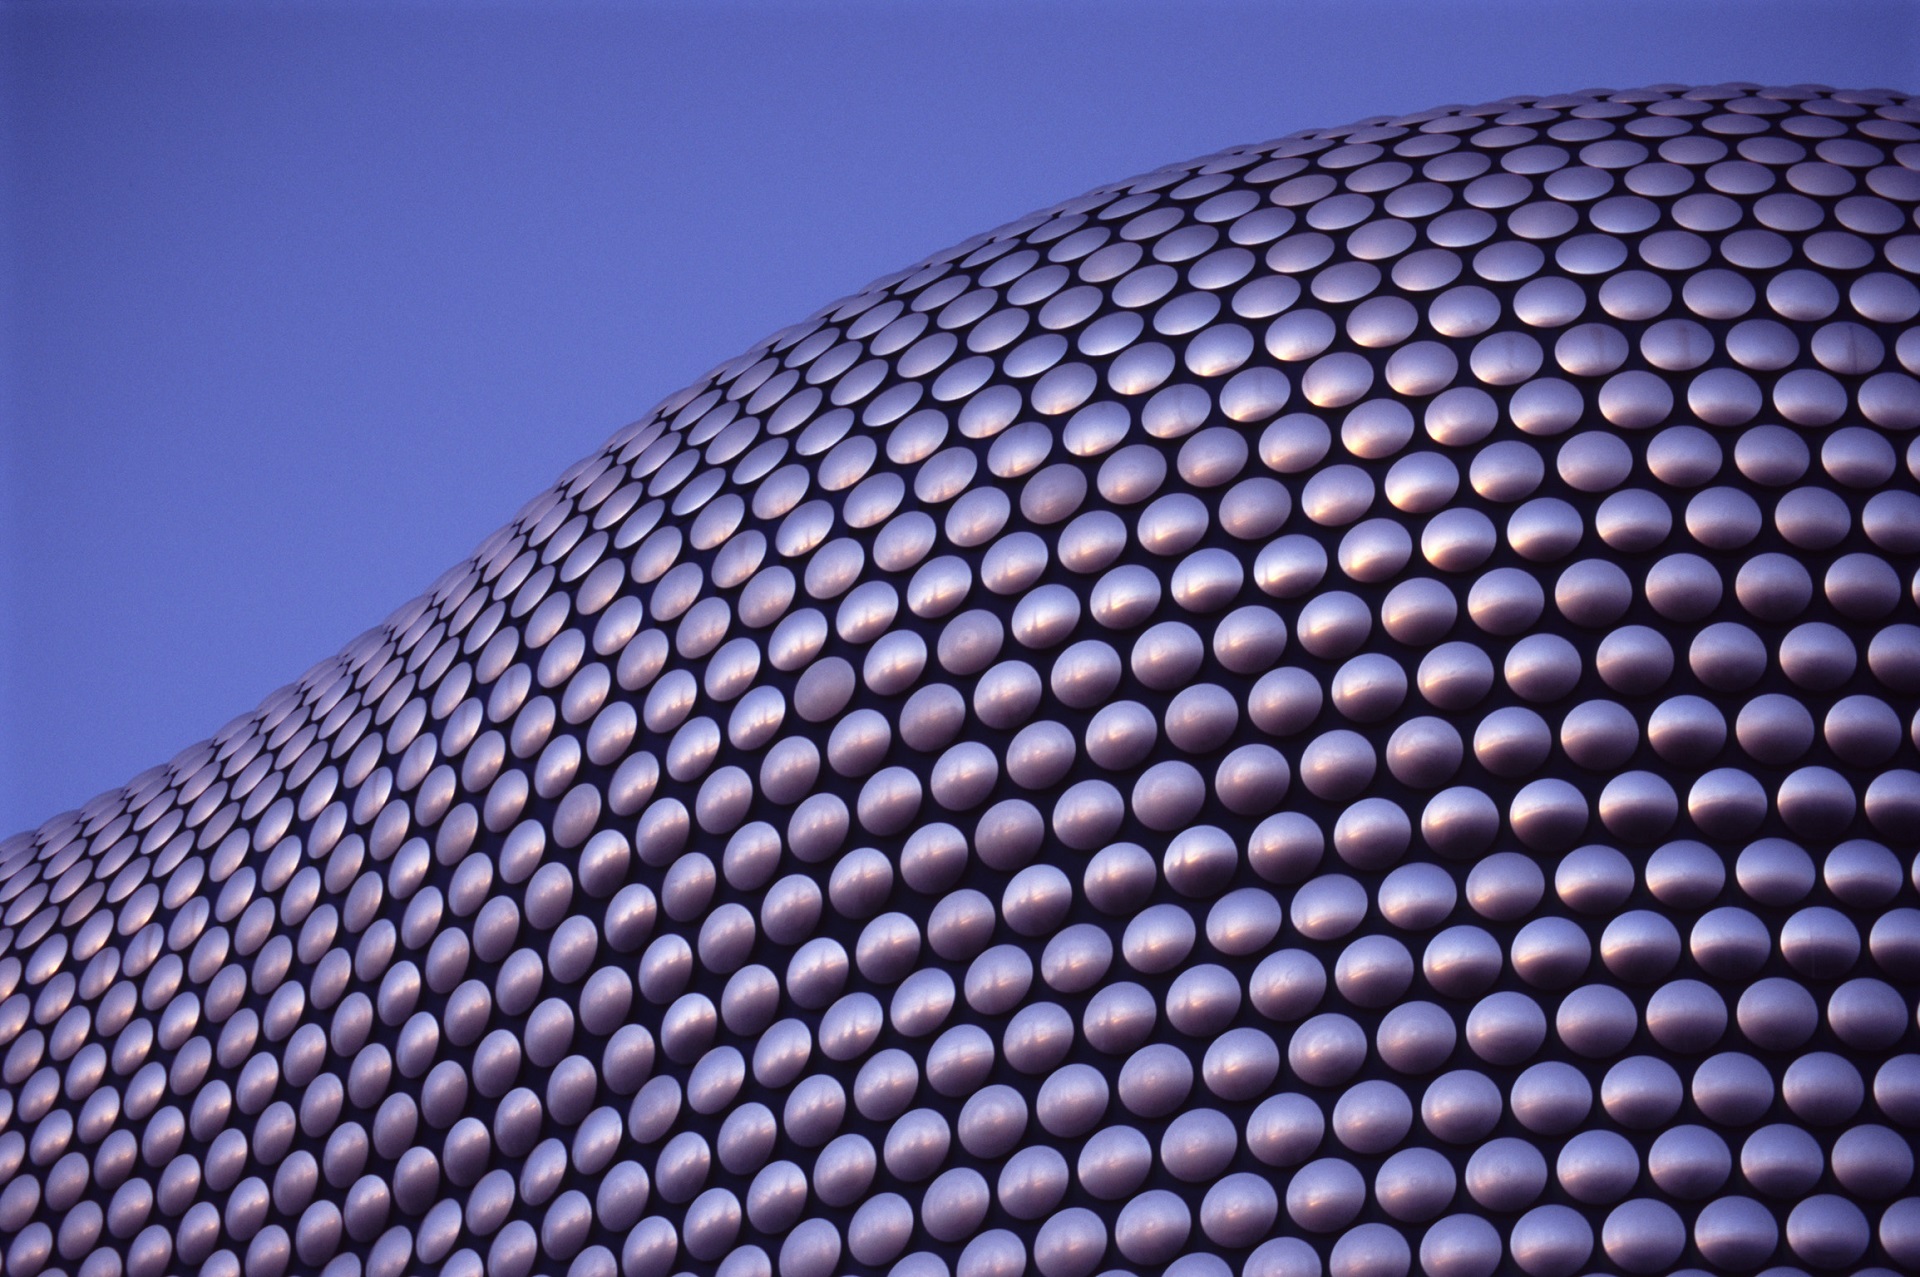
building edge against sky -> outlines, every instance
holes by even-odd
[[[458,1273],[995,1273],[1489,1277],[1492,1272],[1913,1268],[1920,1260],[1911,1130],[1920,1124],[1917,700],[1920,539],[1920,108],[1901,93],[1730,85],[1531,97],[1312,130],[1113,183],[940,253],[756,345],[613,437],[411,605],[205,744],[0,848],[8,1182],[0,1191],[9,1272]]]

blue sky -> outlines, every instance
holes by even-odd
[[[1733,79],[1915,88],[1920,78],[1920,5],[1909,3],[1540,3],[818,4],[86,3],[0,3],[0,834],[41,821],[201,739],[413,596],[568,465],[655,402],[765,333],[941,246],[1109,179],[1226,145],[1373,114],[1535,91]]]

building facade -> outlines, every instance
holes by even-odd
[[[0,849],[0,1230],[7,1274],[446,1275],[1048,1277],[1374,1277],[1920,1270],[1913,1144],[1920,1121],[1920,753],[1920,380],[1920,103],[1897,93],[1734,85],[1527,97],[1306,131],[1119,181],[937,254],[763,341],[613,436],[414,602],[217,736]]]

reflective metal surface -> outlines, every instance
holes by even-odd
[[[0,848],[0,1226],[6,1274],[380,1274],[1085,1277],[1100,1271],[1265,1277],[1920,1270],[1913,1141],[1920,1119],[1920,754],[1920,326],[1920,106],[1895,93],[1730,86],[1523,98],[1301,133],[1113,184],[936,255],[755,346],[622,431],[394,617],[199,746]]]

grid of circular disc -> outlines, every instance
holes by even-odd
[[[1114,183],[938,254],[770,338],[628,426],[389,621],[172,762],[0,846],[0,1241],[14,1277],[559,1275],[1356,1277],[1918,1270],[1920,729],[1920,104],[1896,93],[1740,85],[1527,97],[1307,131]]]

